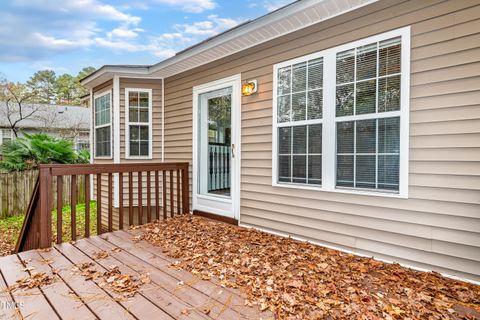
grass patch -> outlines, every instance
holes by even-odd
[[[71,209],[69,205],[62,208],[62,238],[63,242],[71,241]],[[77,239],[83,238],[85,234],[85,204],[78,204],[76,207],[76,231]],[[90,235],[92,236],[97,234],[97,227],[96,223],[97,215],[96,201],[92,201],[90,204]],[[52,214],[53,241],[56,242],[56,235],[57,215],[55,210]]]
[[[14,248],[24,221],[24,215],[17,215],[0,220],[0,256],[11,254],[11,253]],[[71,209],[69,205],[62,208],[62,240],[65,242],[71,241]],[[85,204],[78,204],[76,207],[76,229],[77,239],[83,238],[85,234]],[[97,235],[96,216],[96,202],[92,201],[90,204],[90,235]],[[57,214],[55,209],[52,213],[52,221],[53,241],[56,242],[56,234]]]
[[[24,220],[24,215],[18,215],[9,217],[0,220],[0,256],[4,256],[10,254],[14,248]]]

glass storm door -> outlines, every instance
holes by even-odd
[[[194,209],[224,216],[235,218],[235,209],[233,205],[237,190],[235,185],[236,167],[235,143],[236,139],[234,117],[235,105],[238,100],[234,93],[236,86],[225,83],[214,86],[206,87],[202,90],[194,90],[194,94],[197,105],[195,120],[196,124],[195,152],[194,175],[195,179],[194,194]]]
[[[231,106],[232,92],[231,88],[221,89],[206,93],[200,94],[199,133],[199,166],[201,169],[199,183],[199,193],[205,195],[218,196],[230,198],[231,194],[231,150],[232,146],[231,135],[232,122],[231,115]]]

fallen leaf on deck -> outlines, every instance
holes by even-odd
[[[99,260],[104,259],[108,257],[109,257],[109,253],[107,251],[101,250],[102,251],[95,252],[93,255],[93,260]]]
[[[46,274],[47,273],[38,273],[34,272],[29,276],[16,280],[16,284],[10,287],[9,288],[10,291],[14,291],[19,288],[22,289],[26,288],[30,289],[34,288],[48,285],[53,283],[54,281],[54,277]]]

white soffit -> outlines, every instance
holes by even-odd
[[[250,22],[226,32],[205,42],[179,53],[175,56],[150,67],[149,73],[157,77],[165,78],[225,57],[287,34],[356,9],[379,0],[301,0],[277,11]]]

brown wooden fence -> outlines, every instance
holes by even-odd
[[[36,180],[38,176],[38,170],[30,170],[28,171],[5,173],[0,173],[0,219],[9,216],[21,214],[24,214],[28,206],[32,193],[34,189]],[[70,205],[71,193],[70,183],[71,176],[66,176],[64,181],[62,197],[64,205]],[[79,176],[77,180],[77,190],[83,190],[85,183],[84,176]],[[85,197],[84,193],[78,191],[77,198],[77,203],[84,203]],[[56,198],[56,193],[53,194],[54,206],[57,203]],[[56,179],[53,183],[54,190],[56,190]]]

